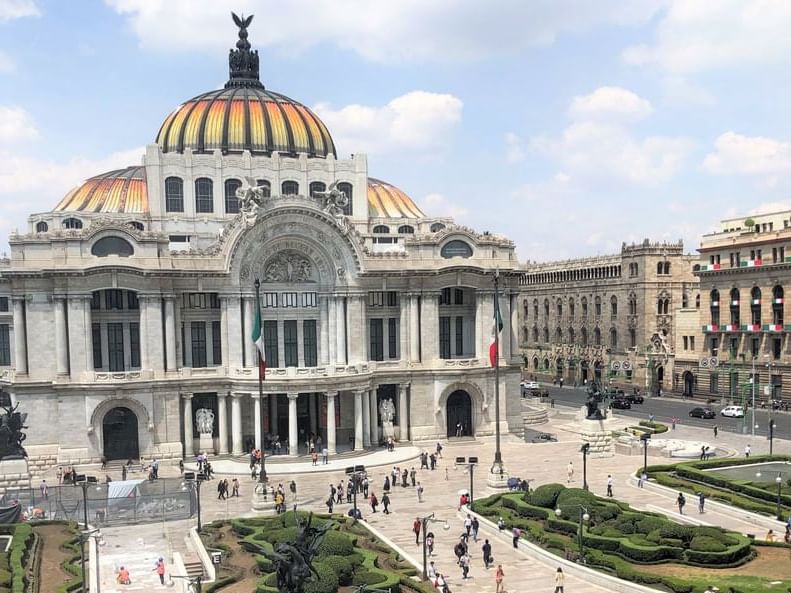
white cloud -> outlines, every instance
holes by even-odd
[[[791,55],[791,36],[787,33],[791,27],[791,3],[786,0],[764,0],[748,2],[741,0],[671,0],[658,25],[654,44],[633,46],[622,52],[625,62],[638,65],[655,64],[665,71],[679,73],[689,73],[718,68],[730,68],[736,65],[744,65],[774,63],[786,63]]]
[[[450,217],[457,220],[465,217],[468,213],[467,208],[453,202],[443,194],[437,193],[430,193],[419,201],[422,210],[430,217]]]
[[[272,10],[264,0],[215,0],[211,2],[195,2],[191,0],[104,0],[108,5],[124,16],[143,46],[157,49],[215,51],[229,47],[234,37],[229,11],[257,14],[251,29],[251,42],[258,47],[282,47],[291,53],[328,43],[353,51],[369,60],[379,62],[454,62],[474,60],[531,47],[552,44],[559,35],[582,32],[604,25],[631,26],[644,24],[656,14],[664,0],[597,0],[555,0],[551,2],[525,2],[521,0],[495,0],[485,3],[474,0],[400,0],[396,2],[372,2],[368,0],[292,0]]]
[[[342,151],[351,149],[372,154],[408,149],[419,151],[425,151],[441,148],[447,141],[461,119],[463,104],[461,100],[451,94],[440,94],[423,91],[413,91],[393,99],[382,107],[353,104],[335,110],[328,104],[318,104],[313,108],[332,132],[335,141]]]
[[[40,16],[40,11],[33,0],[0,0],[0,23],[11,20],[31,16]]]
[[[703,168],[710,173],[720,175],[750,175],[773,176],[788,173],[791,169],[791,143],[766,137],[741,135],[729,130],[717,138],[715,142],[715,150],[704,157]]]
[[[28,113],[20,107],[11,105],[0,105],[0,146],[5,142],[25,140],[31,140],[38,137],[38,132],[33,123]]]
[[[15,71],[16,67],[15,61],[13,60],[9,54],[1,50],[0,51],[0,73],[7,73]]]
[[[514,163],[522,161],[525,157],[524,151],[523,151],[521,138],[516,134],[512,132],[508,132],[505,134],[506,154],[506,160],[510,163]]]
[[[569,108],[569,113],[572,118],[580,120],[586,120],[595,119],[632,121],[642,119],[650,115],[653,111],[653,107],[649,101],[626,89],[619,87],[604,86],[596,89],[588,95],[574,97]]]

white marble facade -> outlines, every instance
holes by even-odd
[[[401,190],[369,178],[366,155],[356,154],[350,159],[246,150],[165,151],[160,143],[147,146],[142,167],[106,174],[111,182],[89,181],[52,211],[30,215],[28,232],[10,236],[11,256],[0,262],[0,383],[28,414],[27,448],[34,461],[77,463],[130,455],[169,458],[194,455],[199,446],[193,418],[198,405],[215,411],[214,450],[220,454],[244,455],[250,445],[277,434],[293,454],[305,435],[320,434],[330,449],[374,447],[381,439],[378,401],[389,396],[395,405],[398,438],[416,441],[446,437],[453,418],[466,418],[468,435],[494,433],[494,372],[488,360],[494,304],[493,273],[500,273],[499,303],[505,326],[502,336],[500,403],[502,431],[521,431],[517,318],[518,265],[511,240],[456,225],[452,220],[425,217]],[[272,194],[253,215],[237,214],[223,193],[227,181],[268,180]],[[260,400],[252,332],[256,279],[259,281],[269,367]],[[311,183],[347,182],[352,211],[343,217],[326,210]],[[182,209],[175,212],[167,205],[166,182],[174,177],[183,180]],[[210,204],[195,208],[198,177],[213,181]],[[120,447],[110,432],[126,441]],[[297,184],[286,189],[285,178]]]

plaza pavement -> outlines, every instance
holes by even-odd
[[[366,501],[357,499],[364,518],[419,562],[422,548],[415,545],[411,527],[415,517],[434,513],[439,522],[430,527],[436,536],[435,562],[439,571],[447,574],[452,590],[494,591],[494,572],[483,570],[479,543],[471,546],[472,558],[471,578],[464,582],[451,550],[463,528],[457,509],[459,490],[470,487],[469,474],[453,465],[453,457],[477,455],[482,462],[474,473],[474,493],[476,498],[487,495],[486,471],[494,453],[494,439],[486,438],[464,443],[446,443],[436,471],[418,470],[418,479],[425,488],[423,503],[418,503],[414,488],[394,487],[391,491],[391,514],[371,513]],[[575,409],[558,408],[548,423],[536,428],[558,434],[559,443],[527,444],[515,436],[503,435],[501,448],[504,461],[511,475],[529,479],[532,487],[551,482],[567,483],[567,462],[574,461],[575,473],[570,486],[582,486],[582,465],[579,436],[555,428],[568,423]],[[169,564],[173,550],[185,550],[184,535],[195,520],[102,530],[111,541],[102,550],[103,591],[113,592],[113,582],[104,577],[122,561],[132,566],[132,578],[150,585],[148,591],[158,588],[157,576],[151,570],[157,557],[164,551]],[[629,478],[642,464],[642,455],[618,456],[588,459],[588,483],[593,492],[604,496],[608,473],[614,477],[614,496],[640,509],[672,515],[677,512],[674,492],[660,493],[638,488],[629,483]],[[313,472],[309,457],[289,463],[290,474],[273,475],[272,484],[282,483],[287,490],[291,479],[297,483],[297,498],[288,495],[289,508],[295,503],[301,508],[325,512],[330,485],[347,479],[341,468],[353,463],[352,458],[344,458],[336,471]],[[492,540],[495,563],[503,563],[508,591],[541,590],[552,591],[555,567],[530,559],[504,542]],[[241,477],[241,494],[239,498],[217,500],[216,479],[203,484],[202,492],[202,517],[204,522],[240,516],[252,516],[250,498],[254,484],[250,478]],[[419,464],[397,448],[395,453],[379,452],[365,456],[371,491],[381,500],[383,478],[396,465],[408,469]],[[706,523],[764,537],[766,530],[727,512],[709,508],[705,514],[698,516],[696,499],[688,495],[687,514]],[[716,445],[740,453],[749,442],[755,455],[768,452],[768,440],[720,431]],[[685,426],[682,421],[675,431],[668,431],[668,437],[687,440],[715,442],[711,430]],[[601,591],[599,587],[566,576],[569,590],[583,593]],[[775,439],[775,453],[791,453],[791,442]],[[176,466],[162,466],[159,473],[164,476],[178,476]],[[335,506],[335,512],[346,514],[351,505],[345,503]],[[667,458],[649,456],[649,464],[667,462]],[[435,443],[425,443],[427,450],[433,450]],[[445,521],[451,526],[447,531],[442,527]]]

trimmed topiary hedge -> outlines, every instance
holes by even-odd
[[[555,509],[558,496],[566,488],[562,484],[556,483],[552,483],[539,486],[527,495],[527,502],[532,505],[553,510]]]

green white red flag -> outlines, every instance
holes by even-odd
[[[262,326],[260,300],[260,298],[257,294],[256,301],[256,307],[255,316],[251,338],[256,347],[257,355],[258,359],[259,375],[260,380],[264,380],[266,373],[266,359]]]
[[[489,353],[490,365],[493,367],[498,364],[498,348],[503,328],[503,323],[500,312],[497,294],[495,294],[494,301],[494,315],[492,329],[492,334],[491,343],[489,349]]]

